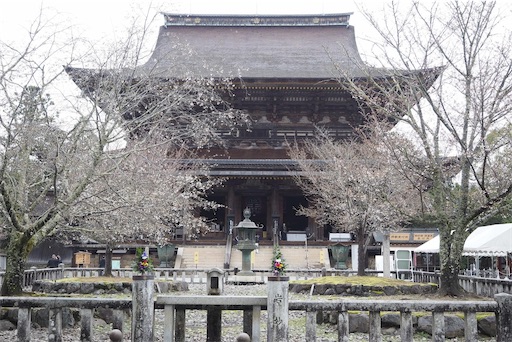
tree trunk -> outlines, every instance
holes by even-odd
[[[357,235],[358,247],[358,266],[357,275],[360,276],[364,276],[365,274],[366,262],[366,253],[365,242],[364,229],[360,228]]]
[[[106,247],[105,256],[105,266],[103,275],[107,277],[112,277],[112,261],[113,251],[111,246],[107,243]]]
[[[457,297],[463,295],[462,289],[458,282],[459,270],[459,265],[455,265],[442,268],[441,273],[439,292],[440,296],[455,296]]]
[[[16,296],[22,294],[23,289],[25,265],[29,254],[32,249],[32,244],[30,244],[28,239],[23,234],[11,234],[9,237],[9,241],[7,250],[6,269],[1,289],[1,296]]]
[[[457,232],[451,229],[443,229],[440,233],[440,252],[441,274],[439,290],[439,294],[443,296],[461,296],[463,292],[458,280],[462,255],[462,251],[465,238],[464,236],[460,236]]]

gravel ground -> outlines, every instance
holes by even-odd
[[[187,310],[186,317],[186,341],[206,341],[206,311]],[[223,331],[222,341],[229,342],[236,341],[236,336],[242,332],[242,311],[222,311]],[[305,312],[290,311],[289,320],[289,342],[305,342]],[[223,294],[240,296],[249,295],[266,295],[266,285],[241,286],[225,285]],[[337,342],[337,329],[335,325],[323,324],[317,326],[317,342]],[[102,320],[96,319],[94,323],[94,341],[110,341],[108,334],[112,328]],[[163,341],[163,310],[157,310],[155,317],[155,342]],[[63,342],[70,342],[79,341],[80,327],[64,330]],[[177,295],[202,295],[206,293],[205,284],[200,285],[189,285],[189,292],[178,292]],[[48,341],[47,329],[32,329],[31,336],[31,341]],[[0,341],[16,341],[16,331],[5,331],[0,333]],[[348,341],[368,341],[368,335],[351,333]],[[262,311],[262,342],[266,342],[266,311]],[[383,342],[391,342],[400,341],[399,336],[385,336],[381,337]],[[417,335],[413,340],[419,342],[432,340],[430,336],[424,335]],[[290,299],[305,299],[305,295],[290,293]],[[129,333],[125,335],[125,342],[130,342]],[[452,341],[464,341],[463,338],[449,340]],[[495,341],[495,339],[485,339],[485,341]],[[129,323],[125,326],[129,327]]]

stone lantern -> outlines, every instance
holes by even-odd
[[[336,244],[331,246],[330,247],[335,264],[335,268],[338,269],[345,270],[347,269],[346,262],[348,258],[348,254],[349,252],[350,246],[348,246],[340,244]]]
[[[238,274],[242,276],[253,276],[254,274],[251,269],[251,252],[257,248],[256,241],[256,235],[258,228],[254,222],[250,220],[251,212],[249,208],[245,208],[243,212],[244,220],[242,221],[234,228],[238,230],[238,243],[236,248],[242,252],[242,271]]]

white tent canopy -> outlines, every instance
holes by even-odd
[[[509,253],[512,253],[512,223],[505,224],[498,224],[487,226],[483,226],[478,228],[469,235],[465,242],[463,254],[466,255],[491,256],[505,256]]]
[[[414,250],[415,253],[439,253],[440,245],[440,239],[439,235],[438,235],[424,243],[416,248]]]
[[[479,227],[469,235],[465,242],[463,252],[464,255],[477,256],[505,256],[509,253],[512,253],[512,223],[505,224],[498,224]],[[417,253],[439,253],[439,236],[437,236],[421,245],[414,250]]]

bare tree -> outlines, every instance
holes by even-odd
[[[65,236],[91,239],[106,244],[106,261],[105,276],[111,276],[111,267],[112,249],[124,243],[164,245],[174,238],[177,229],[184,229],[184,233],[192,237],[207,230],[207,223],[204,218],[197,215],[198,210],[216,210],[220,204],[206,200],[206,194],[212,187],[219,184],[220,180],[213,180],[205,176],[207,170],[201,165],[195,165],[191,159],[185,159],[181,152],[169,151],[168,145],[153,144],[127,154],[125,150],[110,152],[111,160],[106,160],[101,177],[92,183],[83,193],[77,203],[68,213],[68,221],[74,224],[61,227],[59,232]]]
[[[505,156],[510,150],[510,125],[512,78],[511,36],[504,23],[505,8],[499,12],[496,2],[478,2],[452,1],[432,4],[429,8],[423,1],[407,5],[394,3],[377,16],[366,15],[380,36],[382,44],[374,46],[375,57],[383,71],[380,75],[368,73],[366,81],[348,79],[342,74],[340,80],[361,104],[361,110],[365,113],[398,121],[420,154],[413,155],[406,149],[395,149],[395,154],[405,169],[416,175],[421,175],[428,190],[423,198],[423,207],[440,230],[441,294],[461,295],[458,279],[464,242],[469,233],[488,218],[502,208],[512,191],[509,159]]]
[[[338,231],[351,232],[355,234],[359,245],[358,264],[358,275],[364,275],[367,248],[373,232],[378,231],[385,233],[402,227],[416,210],[415,206],[417,193],[404,178],[400,170],[393,167],[392,157],[383,145],[383,140],[389,140],[394,138],[382,136],[379,140],[374,137],[347,141],[334,141],[326,134],[322,134],[315,140],[307,140],[303,146],[296,146],[291,149],[290,157],[299,162],[301,173],[296,177],[296,181],[309,199],[309,206],[300,209],[299,213],[312,217],[320,224],[330,224]]]
[[[195,205],[206,205],[200,196],[208,185],[192,175],[185,176],[183,163],[164,161],[156,155],[159,146],[165,146],[166,156],[175,160],[182,155],[168,155],[173,151],[179,151],[181,146],[202,146],[220,142],[215,131],[220,127],[227,128],[245,116],[230,108],[217,90],[223,87],[229,94],[229,80],[197,79],[163,80],[149,70],[137,74],[136,67],[141,57],[141,36],[130,30],[126,41],[115,45],[108,55],[93,45],[82,55],[77,55],[77,42],[82,46],[86,42],[70,40],[67,29],[48,30],[41,15],[34,23],[25,45],[20,48],[11,43],[0,42],[0,109],[1,140],[0,189],[1,234],[7,254],[7,267],[2,288],[2,295],[19,294],[22,290],[24,267],[30,251],[41,241],[64,227],[72,228],[76,218],[85,219],[91,228],[106,230],[105,240],[117,235],[124,237],[130,228],[147,239],[158,240],[167,226],[157,222],[163,218],[163,206],[168,205],[168,219],[177,223],[176,212],[181,214],[180,223],[186,224],[185,229],[200,226],[187,211]],[[163,178],[160,185],[155,177],[164,177],[155,170],[144,169],[159,161],[171,175]],[[81,91],[69,84],[66,72],[79,84]],[[163,203],[158,203],[168,190],[170,199]],[[86,69],[70,68],[79,63],[90,67]],[[148,235],[149,226],[159,230]],[[94,213],[91,207],[103,201]],[[145,177],[131,178],[137,172]],[[100,219],[99,210],[104,210],[104,216]]]

